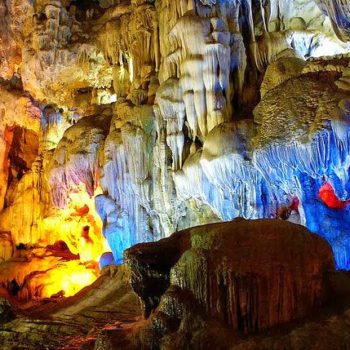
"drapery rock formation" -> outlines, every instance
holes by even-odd
[[[132,270],[131,284],[143,303],[145,315],[150,317],[146,326],[145,335],[140,337],[145,347],[154,348],[165,341],[166,337],[172,337],[175,344],[181,337],[186,342],[179,348],[188,348],[190,343],[195,348],[201,348],[200,337],[193,339],[194,335],[200,333],[200,328],[211,327],[207,323],[215,321],[220,322],[236,334],[253,334],[280,324],[306,316],[316,307],[320,306],[325,302],[327,295],[326,273],[334,271],[334,263],[331,248],[321,237],[311,234],[301,226],[281,221],[269,220],[246,221],[240,218],[232,222],[215,224],[193,228],[177,233],[168,238],[155,243],[139,244],[125,251],[125,260]],[[211,348],[208,344],[203,348]]]
[[[302,0],[284,1],[219,0],[215,1],[187,0],[76,1],[64,0],[1,0],[0,8],[0,259],[11,263],[24,253],[44,249],[43,257],[51,253],[48,247],[63,240],[72,255],[79,256],[80,265],[93,273],[103,252],[108,261],[121,262],[124,249],[137,243],[155,241],[176,231],[197,225],[235,219],[279,218],[302,224],[327,239],[333,248],[337,268],[349,268],[349,123],[349,57],[349,1]],[[15,278],[13,273],[1,285],[7,288]]]

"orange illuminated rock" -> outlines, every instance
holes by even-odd
[[[98,276],[98,269],[92,263],[88,266],[82,263],[79,258],[71,254],[66,254],[51,248],[55,247],[45,248],[29,249],[23,246],[16,253],[13,257],[0,264],[0,288],[6,289],[10,295],[20,301],[28,301],[34,299],[38,299],[62,296],[68,297],[75,294],[85,287],[93,283]]]
[[[89,210],[89,206],[86,204],[82,207],[75,207],[75,212],[71,215],[74,216],[83,216],[88,214],[90,209]]]
[[[0,230],[0,261],[5,261],[9,259],[13,256],[15,249],[10,232],[1,232]]]

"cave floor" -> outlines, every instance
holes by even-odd
[[[15,320],[0,326],[0,350],[87,350],[114,349],[133,350],[138,348],[133,341],[135,330],[143,324],[139,299],[131,289],[129,282],[130,273],[127,267],[123,266],[106,268],[95,283],[85,288],[73,297],[35,301],[23,305],[13,304],[17,316]],[[308,318],[283,325],[264,332],[257,336],[233,338],[231,349],[238,350],[285,349],[319,349],[312,341],[326,337],[331,342],[326,344],[327,349],[349,349],[343,346],[345,342],[350,345],[350,274],[346,272],[336,272],[330,279],[332,294],[328,306],[318,310]]]
[[[122,266],[106,269],[99,279],[92,285],[85,288],[74,297],[36,301],[22,305],[15,305],[16,319],[10,322],[0,326],[0,341],[2,350],[23,349],[29,350],[54,349],[67,350],[94,349],[95,343],[103,342],[106,334],[109,342],[113,339],[116,347],[126,348],[123,343],[126,336],[140,318],[140,306],[137,296],[132,292],[128,282],[128,271]]]

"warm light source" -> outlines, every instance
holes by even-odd
[[[55,295],[59,295],[67,297],[75,295],[78,292],[85,287],[92,284],[97,278],[97,272],[93,269],[89,268],[78,261],[67,261],[61,263],[61,264],[43,274],[39,274],[34,278],[30,280],[30,291],[35,291],[36,297],[45,298],[49,298]]]
[[[23,247],[17,250],[14,257],[1,264],[0,273],[0,285],[8,290],[21,301],[27,301],[31,299],[70,296],[75,294],[85,287],[92,284],[97,278],[99,274],[99,264],[100,258],[105,251],[111,251],[102,233],[102,222],[95,209],[95,201],[93,197],[86,193],[84,186],[78,187],[69,194],[69,199],[65,208],[53,208],[48,216],[38,221],[38,234],[31,242],[13,242],[17,245],[21,243]],[[100,190],[95,189],[95,195]],[[14,288],[10,287],[14,283]]]
[[[66,208],[62,209],[56,209],[56,212],[42,222],[42,237],[49,237],[50,241],[46,244],[52,244],[56,241],[61,240],[65,242],[73,254],[79,254],[82,263],[90,261],[98,262],[103,252],[110,250],[102,233],[102,223],[100,218],[96,211],[94,198],[89,196],[86,192],[85,188],[82,186],[70,193]],[[94,191],[96,196],[98,190]]]

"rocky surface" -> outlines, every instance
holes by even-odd
[[[157,242],[137,245],[126,251],[125,256],[128,266],[110,267],[104,269],[100,279],[71,298],[49,299],[21,304],[12,299],[12,309],[5,300],[2,310],[11,312],[0,325],[0,340],[4,350],[23,349],[109,350],[114,349],[249,349],[320,350],[346,348],[349,343],[350,277],[348,273],[335,271],[332,253],[329,245],[320,237],[309,232],[301,226],[279,220],[249,221],[239,219],[232,222],[202,226],[179,232],[166,239]],[[11,310],[17,314],[15,320]]]
[[[96,279],[97,264],[122,263],[124,250],[138,243],[157,241],[178,231],[199,225],[229,221],[239,217],[247,219],[277,218],[303,225],[326,239],[332,247],[337,268],[350,269],[349,170],[350,160],[350,85],[349,0],[309,0],[178,0],[0,0],[0,282],[4,295],[22,300],[76,293],[75,273],[82,273],[81,286],[89,284],[92,270]],[[146,283],[132,283],[144,301],[144,312],[147,316],[157,307],[173,278],[169,271],[183,260],[182,253],[185,248],[192,253],[190,237],[165,246],[159,257],[165,266],[159,268],[158,256],[149,256],[147,265],[138,267]],[[267,310],[268,320],[259,320],[258,326],[234,321],[233,312],[220,316],[244,331],[251,331],[300,314],[292,309],[275,318]],[[62,245],[71,252],[65,257],[52,255],[52,248]],[[101,344],[117,341],[108,329],[99,337]],[[228,282],[230,274],[226,271],[216,284]],[[262,282],[253,280],[253,287]],[[215,314],[212,306],[206,311]]]
[[[334,271],[333,257],[329,245],[317,235],[312,235],[303,227],[282,221],[268,220],[247,221],[242,219],[238,219],[232,222],[197,227],[177,233],[167,239],[154,243],[136,245],[125,252],[125,260],[132,270],[131,284],[143,302],[145,317],[150,316],[147,330],[151,335],[145,339],[155,344],[164,342],[164,337],[173,335],[177,332],[180,337],[192,337],[201,330],[192,328],[187,324],[198,317],[220,323],[230,329],[232,334],[254,334],[275,326],[310,315],[312,311],[324,304],[328,297],[327,274]]]
[[[284,217],[326,237],[331,244],[339,267],[348,267],[348,221],[342,218],[347,215],[321,208],[320,220],[313,219],[312,202],[325,180],[331,184],[340,200],[347,201],[348,175],[341,169],[348,168],[348,72],[349,57],[347,1],[336,2],[308,0],[292,1],[180,1],[175,4],[168,0],[146,1],[72,1],[54,0],[26,1],[2,1],[0,5],[1,22],[0,67],[1,88],[0,159],[0,231],[9,234],[14,245],[26,244],[44,246],[63,239],[74,254],[86,255],[80,244],[81,232],[87,225],[95,247],[93,260],[106,251],[113,251],[115,261],[121,261],[124,249],[140,242],[155,241],[181,229],[197,225],[243,217],[251,219],[278,217],[298,199],[298,209]],[[11,257],[5,242],[2,256]],[[328,225],[335,226],[334,234],[328,235]],[[343,219],[343,226],[333,225]]]
[[[0,322],[3,324],[13,320],[15,318],[15,314],[9,302],[6,298],[0,298]]]
[[[8,302],[1,302],[0,338],[2,349],[6,350],[21,349],[31,350],[64,349],[70,350],[87,349],[100,349],[105,333],[120,334],[117,338],[120,343],[123,337],[130,333],[131,326],[140,318],[140,306],[137,296],[132,292],[129,282],[129,271],[124,267],[105,268],[99,279],[93,284],[83,290],[73,297],[64,299],[47,299],[40,301],[35,301],[25,304],[17,304],[15,300],[12,300],[17,316],[14,320]],[[107,346],[101,349],[108,349]]]

